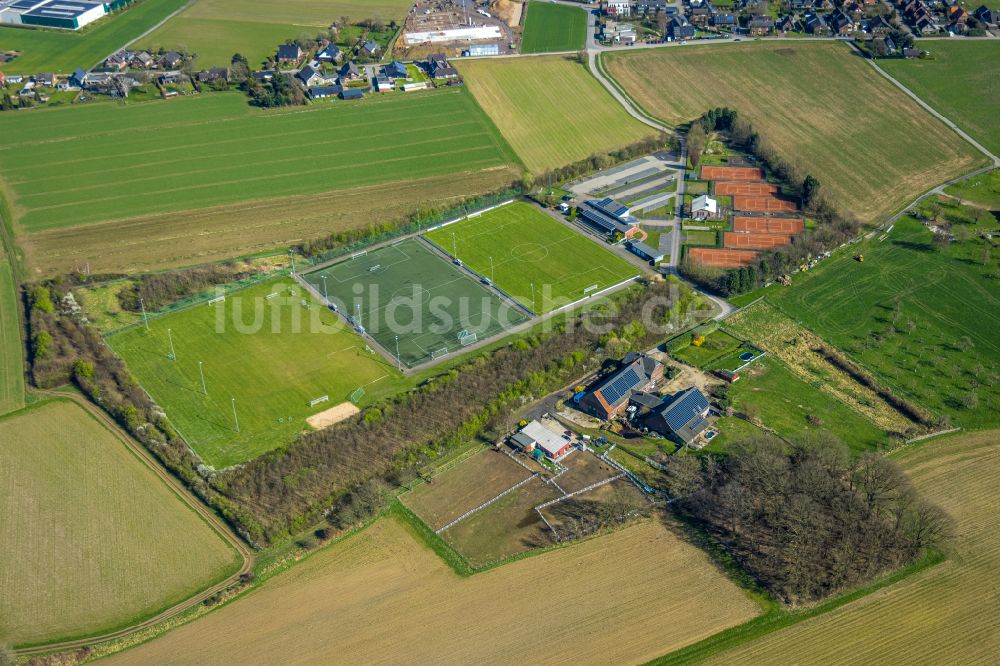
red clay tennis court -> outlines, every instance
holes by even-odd
[[[793,201],[778,198],[772,195],[749,196],[743,195],[734,195],[734,209],[739,210],[757,212],[769,212],[773,213],[786,212],[796,212],[798,208],[797,204]]]
[[[756,260],[757,252],[749,250],[702,248],[688,248],[688,255],[693,260],[704,265],[721,268],[735,268],[745,266]]]
[[[761,195],[778,194],[781,188],[777,184],[757,182],[716,182],[714,193],[717,195]]]
[[[702,166],[701,171],[701,178],[707,180],[742,181],[761,181],[765,180],[765,175],[762,169],[754,167],[733,167],[711,166]]]
[[[793,236],[785,234],[743,233],[725,232],[724,237],[724,245],[726,248],[749,249],[769,249],[790,244]]]
[[[804,221],[800,218],[753,217],[747,216],[735,216],[734,221],[734,231],[768,233],[790,234],[794,235],[800,233],[804,230]]]

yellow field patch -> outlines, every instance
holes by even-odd
[[[738,649],[720,655],[713,663],[726,664],[978,664],[995,663],[1000,649],[1000,603],[996,583],[1000,560],[1000,514],[996,509],[1000,499],[1000,430],[958,435],[902,451],[897,458],[920,491],[951,514],[957,522],[957,538],[949,560],[841,608],[764,637]]]
[[[458,68],[476,99],[491,118],[529,170],[535,174],[629,144],[657,133],[653,129],[632,118],[591,75],[584,66],[568,55],[492,60],[472,60],[458,63]]]
[[[344,402],[330,408],[308,417],[306,420],[309,425],[316,429],[321,429],[337,423],[359,413],[360,409],[351,402]]]
[[[937,184],[986,162],[984,157],[849,50],[844,44],[778,43],[703,46],[637,51],[603,57],[607,70],[647,112],[675,125],[693,120],[712,107],[733,107],[770,141],[783,158],[815,176],[841,203],[865,222],[878,221]]]
[[[758,615],[759,609],[695,547],[679,539],[656,520],[466,578],[460,578],[395,520],[382,520],[348,540],[315,555],[251,595],[156,640],[107,661],[111,664],[230,664],[299,663],[333,659],[341,663],[421,664],[442,663],[491,664],[564,662],[640,663]]]

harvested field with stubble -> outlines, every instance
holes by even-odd
[[[1000,649],[1000,616],[995,583],[1000,562],[1000,514],[995,510],[1000,498],[1000,430],[957,435],[901,451],[896,457],[923,495],[946,510],[956,520],[956,538],[948,560],[843,607],[753,641],[737,649],[719,655],[708,663],[727,664],[911,664],[993,664]]]
[[[441,474],[434,477],[432,482],[419,485],[412,491],[401,496],[401,501],[432,529],[436,530],[470,510],[491,499],[532,474],[502,453],[485,449],[468,460]]]
[[[655,49],[602,56],[606,69],[646,111],[675,125],[689,122],[710,108],[720,106],[734,108],[777,148],[783,157],[815,175],[843,206],[866,222],[876,222],[935,185],[986,162],[984,157],[843,45],[814,43],[793,44],[786,43],[692,46],[682,49]]]
[[[560,56],[472,60],[455,63],[470,90],[530,171],[536,174],[638,141],[657,132],[628,115],[624,110],[573,56]]]
[[[126,625],[183,600],[234,572],[239,566],[238,554],[164,483],[107,428],[75,404],[61,400],[35,405],[0,420],[0,571],[0,644],[26,644],[95,633]]]
[[[760,610],[696,548],[653,521],[466,578],[459,577],[396,520],[381,520],[366,530],[316,554],[292,570],[267,582],[260,590],[193,623],[105,662],[112,665],[137,663],[185,665],[303,663],[334,654],[344,663],[376,662],[384,664],[443,663],[509,664],[514,663],[580,663],[598,656],[609,663],[641,663],[754,617]],[[531,618],[546,618],[544,631],[533,630]]]
[[[353,188],[323,194],[281,198],[53,230],[22,236],[19,241],[28,255],[30,264],[40,275],[52,275],[77,270],[89,263],[92,272],[132,272],[185,266],[262,252],[337,232],[362,228],[373,222],[398,219],[417,210],[457,205],[464,199],[506,187],[519,176],[515,168],[499,168],[409,180],[402,182]]]

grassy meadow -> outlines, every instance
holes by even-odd
[[[457,246],[458,258],[471,269],[494,282],[496,286],[533,311],[542,314],[582,298],[586,288],[597,285],[599,290],[640,274],[640,270],[578,232],[567,227],[529,203],[516,202],[427,233],[426,237],[451,254]]]
[[[472,60],[456,63],[469,89],[531,172],[538,173],[634,142],[655,133],[652,129],[632,118],[571,55],[544,57]]]
[[[135,47],[179,49],[198,54],[198,65],[203,67],[228,65],[234,53],[243,54],[253,66],[274,55],[278,45],[301,36],[314,37],[345,16],[353,22],[372,17],[388,23],[395,19],[400,25],[413,3],[409,0],[335,0],[329,3],[318,0],[284,0],[277,2],[262,0],[198,0],[148,36],[136,42]]]
[[[462,88],[405,96],[372,98],[356,104],[326,104],[274,111],[252,109],[240,93],[219,93],[198,98],[125,106],[41,110],[0,118],[0,165],[20,229],[29,232],[279,197],[317,193],[394,181],[509,165],[515,158],[470,95]]]
[[[108,343],[126,361],[128,367],[206,464],[221,468],[245,461],[292,441],[297,433],[309,428],[304,419],[348,400],[355,388],[364,387],[366,392],[362,405],[398,389],[402,380],[394,365],[365,350],[365,343],[336,316],[315,301],[295,282],[283,278],[228,295],[223,303],[199,305],[152,320],[148,331],[140,325],[108,337]],[[309,400],[329,394],[329,401],[310,408]],[[236,432],[231,399],[235,398],[239,427]],[[197,362],[203,362],[205,396]],[[171,336],[177,360],[169,360]],[[267,300],[270,293],[280,294]]]
[[[112,432],[79,407],[67,401],[52,401],[0,418],[0,541],[5,545],[0,561],[0,644],[30,644],[99,632],[128,624],[178,602],[230,574],[239,566],[237,553],[138,458]]]
[[[19,409],[24,405],[24,378],[23,349],[18,311],[19,307],[18,289],[14,279],[12,268],[6,255],[0,246],[0,415]]]
[[[107,17],[79,31],[47,30],[6,27],[0,27],[0,51],[14,50],[21,51],[21,55],[2,69],[7,73],[36,74],[40,72],[70,73],[79,66],[88,69],[127,44],[174,12],[184,7],[188,0],[144,0],[121,13]],[[0,129],[0,135],[6,134]]]
[[[986,162],[983,156],[841,44],[783,43],[721,45],[639,51],[602,56],[606,69],[645,111],[675,125],[689,122],[713,106],[734,107],[789,160],[816,176],[844,207],[866,222],[878,222],[933,186]]]
[[[945,189],[945,194],[961,199],[966,202],[992,210],[1000,210],[1000,168],[975,176]]]
[[[956,535],[948,560],[833,610],[766,635],[756,636],[750,631],[734,632],[747,638],[735,649],[716,653],[711,647],[673,660],[669,655],[659,663],[761,664],[770,663],[823,664],[845,663],[888,664],[992,663],[1000,644],[997,628],[997,604],[992,583],[1000,566],[1000,516],[995,509],[1000,497],[996,480],[1000,472],[1000,430],[956,435],[900,451],[896,457],[921,493],[946,510],[956,522]]]
[[[865,262],[856,262],[853,252],[839,252],[808,273],[796,275],[792,288],[768,291],[768,300],[868,368],[896,392],[968,429],[1000,426],[1000,343],[995,332],[1000,328],[1000,291],[995,284],[999,258],[996,251],[984,257],[984,242],[975,235],[989,228],[996,234],[997,222],[985,212],[977,229],[967,222],[952,226],[957,233],[967,234],[969,239],[942,246],[934,245],[931,232],[912,218],[903,217],[884,241],[874,237],[855,250],[864,254]]]
[[[270,663],[309,660],[320,654],[335,654],[342,662],[471,663],[510,663],[584,662],[598,654],[608,663],[640,663],[754,617],[760,610],[703,553],[654,520],[461,579],[405,525],[392,517],[375,522],[371,527],[319,552],[281,576],[271,579],[258,591],[159,638],[106,661],[109,665],[142,663]],[[497,630],[497,618],[535,618],[546,617],[546,631],[541,631],[529,620],[523,630]]]
[[[996,122],[1000,114],[1000,92],[996,79],[995,67],[1000,58],[1000,44],[994,40],[971,40],[937,41],[919,45],[930,52],[930,57],[917,59],[881,59],[879,65],[935,109],[951,120],[995,154],[1000,153],[1000,125]]]
[[[587,28],[588,10],[536,0],[527,4],[527,14],[524,20],[524,29],[521,53],[535,53],[578,50],[584,48]]]

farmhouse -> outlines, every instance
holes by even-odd
[[[303,59],[303,53],[298,44],[282,44],[277,51],[277,62],[281,64],[297,64]]]
[[[584,206],[578,209],[579,216],[583,221],[612,238],[618,234],[627,239],[638,233],[638,222],[629,215],[630,211],[627,207],[609,198],[599,200],[587,200]]]
[[[594,415],[607,420],[619,415],[624,412],[633,393],[649,391],[663,377],[663,365],[651,357],[633,352],[624,357],[618,370],[601,380],[593,390],[586,393],[579,402],[580,406]]]
[[[571,442],[551,430],[538,421],[534,420],[525,426],[511,438],[511,442],[517,447],[530,454],[537,449],[542,451],[546,457],[552,460],[557,460],[563,457],[572,450]]]
[[[660,405],[652,410],[643,418],[643,425],[654,431],[685,445],[692,445],[700,439],[709,426],[707,419],[709,411],[709,402],[697,387],[692,387],[662,401]]]
[[[693,200],[691,206],[691,217],[697,219],[704,219],[715,218],[718,214],[718,208],[717,201],[707,195],[701,195]]]

